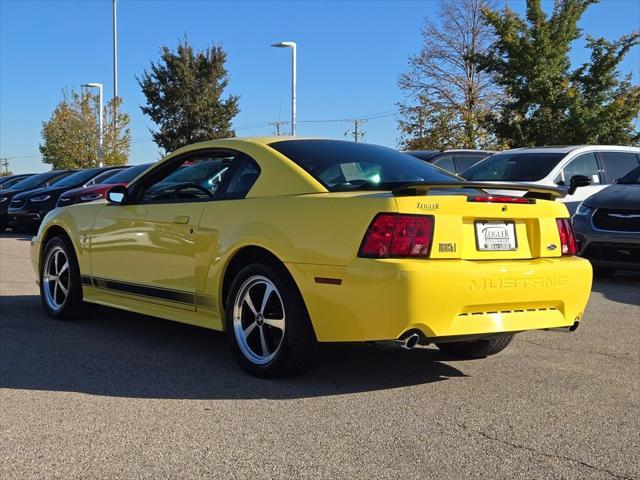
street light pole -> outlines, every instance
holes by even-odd
[[[296,53],[297,46],[295,42],[287,41],[276,43],[271,45],[272,47],[283,48],[291,48],[292,52],[292,95],[291,118],[291,135],[296,136],[296,92],[297,60],[297,51]]]
[[[118,83],[117,48],[117,0],[113,0],[113,79],[114,85],[113,96],[114,98],[118,97]]]
[[[99,126],[98,149],[98,157],[99,167],[103,167],[103,83],[88,83],[82,85],[83,87],[98,88],[99,90]]]

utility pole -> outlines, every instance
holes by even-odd
[[[367,121],[363,119],[355,119],[353,120],[348,120],[349,122],[353,122],[354,126],[353,130],[349,130],[345,132],[345,136],[349,135],[353,135],[355,143],[363,138],[365,133],[360,127]]]
[[[285,125],[289,122],[283,121],[276,121],[268,123],[276,128],[276,135],[279,136],[281,135],[281,126]]]
[[[2,160],[0,163],[1,166],[4,166],[5,171],[5,175],[8,175],[9,169],[8,171],[9,163],[9,162],[7,158],[2,158]]]

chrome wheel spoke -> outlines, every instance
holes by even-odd
[[[57,273],[59,275],[60,275],[65,272],[68,268],[69,265],[67,260],[61,268]]]
[[[284,318],[276,319],[264,318],[264,323],[272,327],[274,327],[280,330],[284,330],[285,326],[285,322]]]
[[[65,299],[68,293],[68,289],[59,281],[57,284],[60,289],[61,289],[63,294],[64,294],[65,297]]]
[[[56,280],[56,276],[48,273],[45,273],[44,275],[44,279],[48,281],[54,281]]]
[[[250,296],[248,290],[244,298],[244,302],[249,308],[254,316],[256,316],[258,312],[256,310],[252,300]]]
[[[246,339],[257,326],[257,325],[256,321],[254,321],[246,328],[243,331],[244,338]]]
[[[274,288],[269,282],[265,286],[265,290],[261,306],[259,313],[264,314],[265,309],[270,298],[275,289]]]
[[[261,326],[259,330],[260,334],[260,338],[262,353],[263,357],[269,355],[269,353],[264,333],[264,328]]]

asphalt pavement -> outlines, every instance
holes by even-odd
[[[469,361],[454,360],[433,348],[402,351],[357,344],[324,346],[312,370],[299,377],[268,381],[251,378],[236,366],[223,334],[126,312],[95,307],[86,318],[71,322],[53,321],[44,315],[29,258],[29,238],[7,234],[0,235],[0,479],[286,478],[521,479],[640,479],[640,274],[625,274],[595,283],[584,320],[576,333],[532,332],[517,335],[510,348],[491,358]]]

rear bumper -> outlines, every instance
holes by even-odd
[[[419,330],[424,336],[432,338],[569,327],[582,317],[590,293],[592,274],[590,263],[575,256],[562,258],[507,261],[421,260],[385,260],[357,259],[347,267],[338,267],[302,264],[287,264],[305,300],[318,341],[367,341],[396,339],[411,330]],[[324,283],[331,278],[333,283]]]

